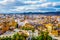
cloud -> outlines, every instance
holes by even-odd
[[[46,2],[48,0],[17,0],[20,1],[29,1],[27,2],[32,1],[37,1],[42,2]]]
[[[31,1],[25,1],[23,2],[27,4],[31,4],[42,3],[47,1],[45,0],[37,0],[33,1],[29,0]]]
[[[60,11],[60,8],[56,8],[56,11]]]
[[[40,2],[46,2],[48,0],[40,0]]]
[[[42,4],[41,3],[41,7],[53,7],[59,5],[60,5],[60,2],[47,2]]]
[[[26,6],[19,6],[13,7],[16,9],[10,9],[13,13],[14,11],[17,12],[45,12],[49,11],[53,12],[51,11],[57,11],[55,10],[57,9],[50,7],[45,8],[38,5],[30,5]]]
[[[30,5],[26,6],[17,6],[13,7],[16,9],[9,9],[12,11],[21,11],[32,10],[37,9],[37,6],[32,5],[28,6]]]
[[[9,12],[7,13],[14,12],[12,13],[19,12],[45,12],[58,11],[60,10],[60,2],[47,2],[47,0],[2,0],[4,1],[0,1],[0,13],[4,13],[2,12],[6,13]]]
[[[5,5],[10,4],[8,3],[12,3],[16,0],[2,0],[4,1],[0,1],[0,4]]]
[[[39,4],[33,5],[21,6],[14,6],[14,9],[10,9],[9,11],[14,12],[48,12],[49,11],[50,12],[58,10],[54,8],[53,3],[49,2],[45,3],[44,5],[44,3],[40,5]],[[43,5],[43,6],[42,7],[42,5]],[[55,6],[56,6],[56,5],[55,4]]]

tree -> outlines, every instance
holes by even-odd
[[[36,37],[32,37],[32,40],[52,40],[52,37],[48,35],[48,32],[47,31],[45,32],[44,33],[43,30],[39,36],[35,38]]]

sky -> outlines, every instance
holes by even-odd
[[[0,0],[0,13],[16,13],[29,12],[53,12],[60,11],[60,0]]]

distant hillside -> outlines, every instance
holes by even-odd
[[[32,15],[36,14],[36,15],[40,14],[43,15],[48,15],[46,16],[51,15],[59,15],[60,17],[60,12],[47,12],[43,13],[39,12],[30,12],[26,13],[16,13],[14,14],[19,14],[30,15],[31,14]]]
[[[37,14],[36,15],[40,14],[43,15],[48,15],[46,16],[51,15],[59,15],[60,17],[60,12],[43,12],[45,13],[39,12],[26,12],[22,13],[2,13],[5,14],[18,14],[22,15],[20,14],[28,15],[32,14],[31,15]]]

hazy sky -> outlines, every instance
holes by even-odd
[[[28,12],[51,12],[60,11],[60,0],[0,0],[0,13],[15,13]]]

